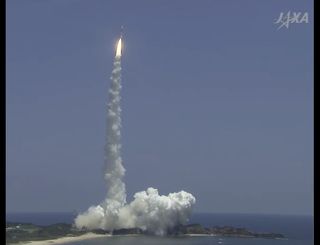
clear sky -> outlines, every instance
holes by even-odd
[[[105,197],[105,184],[103,178],[103,161],[105,137],[106,100],[116,43],[122,24],[125,28],[124,42],[122,107],[123,111],[123,155],[129,201],[134,193],[150,186],[158,188],[161,194],[183,190],[190,192],[197,198],[195,212],[237,213],[313,214],[313,3],[309,0],[264,1],[252,0],[198,0],[118,1],[92,0],[7,0],[6,23],[7,130],[6,197],[7,211],[82,211],[91,205],[100,203]],[[289,11],[309,12],[309,24],[294,24],[278,30],[274,22],[281,13]]]

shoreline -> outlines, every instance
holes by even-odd
[[[26,241],[15,243],[8,243],[8,245],[46,245],[63,244],[90,239],[104,237],[110,237],[113,235],[105,234],[97,234],[90,232],[79,236],[66,236],[54,239],[34,241]]]
[[[14,243],[9,243],[6,245],[53,245],[66,244],[72,242],[87,240],[93,239],[96,238],[109,237],[113,237],[114,235],[108,234],[98,234],[90,232],[79,236],[66,236],[54,239],[43,240],[31,241],[25,241]],[[216,234],[182,234],[184,235],[180,235],[180,237],[215,237],[220,239],[229,238],[247,238],[254,239],[258,237],[246,236],[230,236],[224,237],[226,236],[220,236]],[[132,236],[141,236],[141,234],[128,234],[124,235],[116,235],[117,236],[125,236],[123,237]],[[284,240],[288,240],[288,238],[275,238],[273,239]]]

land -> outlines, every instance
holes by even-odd
[[[182,225],[175,227],[172,231],[168,231],[170,235],[209,235],[225,237],[239,237],[256,238],[260,238],[279,239],[284,238],[286,237],[282,234],[276,233],[260,233],[247,230],[249,229],[242,228],[238,228],[230,226],[217,226],[206,228],[199,224],[192,224],[188,225]]]
[[[87,234],[76,236],[69,236],[52,239],[46,240],[28,241],[21,241],[17,243],[6,243],[6,244],[25,245],[59,245],[67,243],[81,241],[95,238],[104,237],[108,236],[109,235],[104,235],[92,233],[85,233]]]
[[[46,244],[44,243],[39,241],[45,241],[49,244],[59,244],[79,240],[88,239],[96,237],[124,235],[151,235],[148,231],[144,231],[138,228],[113,230],[112,232],[99,229],[89,231],[85,229],[80,230],[74,227],[72,224],[60,223],[47,226],[41,226],[28,223],[16,223],[8,222],[6,225],[6,244],[25,243],[32,241],[30,244]],[[230,237],[262,238],[275,239],[284,238],[283,234],[269,233],[259,233],[250,231],[244,228],[237,228],[229,226],[224,226],[204,227],[199,224],[191,224],[189,225],[180,225],[175,227],[167,232],[167,236],[190,236],[195,235]]]

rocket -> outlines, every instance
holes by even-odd
[[[116,57],[121,57],[122,51],[122,45],[123,29],[125,27],[121,26],[121,33],[120,38],[117,45],[116,52]]]

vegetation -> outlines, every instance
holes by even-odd
[[[28,223],[9,223],[6,224],[6,243],[16,243],[22,241],[48,240],[68,236],[78,236],[90,232],[85,229],[80,230],[74,227],[72,224],[60,223],[47,226],[40,226]],[[258,233],[252,232],[244,228],[238,228],[227,226],[221,227],[217,226],[209,228],[204,227],[199,224],[191,224],[189,225],[179,225],[168,231],[168,235],[171,236],[194,234],[212,235],[219,236],[237,237],[268,238],[274,239],[277,238],[284,238],[283,234],[267,233]],[[141,234],[149,235],[148,231],[144,231],[138,228],[133,228],[129,229],[123,229],[115,230],[111,232],[100,229],[90,231],[97,234],[108,234],[119,235],[138,234],[143,235]]]

